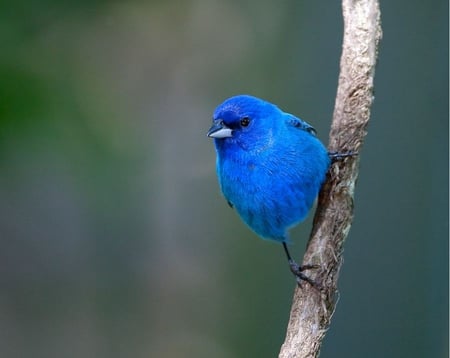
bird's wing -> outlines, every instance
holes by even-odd
[[[298,128],[307,132],[315,136],[317,132],[316,131],[311,125],[304,121],[292,115],[288,114],[288,124],[294,127]]]

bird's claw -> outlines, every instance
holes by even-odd
[[[358,152],[354,151],[340,152],[335,151],[337,152],[328,152],[328,154],[331,160],[341,160],[345,158],[358,155]]]
[[[299,287],[302,287],[302,283],[305,281],[309,283],[312,287],[314,287],[319,290],[321,290],[321,286],[320,283],[312,279],[308,276],[303,273],[303,271],[311,269],[317,269],[321,267],[318,265],[309,264],[300,266],[293,260],[289,260],[290,269],[292,273],[296,276],[296,280]]]

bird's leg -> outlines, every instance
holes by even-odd
[[[307,282],[312,286],[317,288],[320,289],[320,284],[315,281],[303,273],[303,271],[310,269],[316,269],[320,267],[319,265],[309,265],[311,264],[301,266],[296,263],[292,258],[285,242],[282,242],[283,247],[287,257],[291,272],[296,276],[297,284],[301,287],[302,280]]]
[[[341,160],[347,157],[349,157],[358,155],[358,152],[353,151],[349,151],[347,152],[328,152],[328,155],[332,161],[339,160]]]

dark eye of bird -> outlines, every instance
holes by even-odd
[[[248,126],[250,122],[250,118],[248,117],[243,117],[240,121],[240,123],[242,127],[246,127]]]

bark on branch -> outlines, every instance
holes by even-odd
[[[317,357],[336,305],[338,296],[337,283],[339,272],[342,262],[342,251],[344,242],[350,229],[353,216],[353,200],[355,183],[358,175],[359,155],[334,163],[329,170],[327,179],[319,195],[318,206],[315,214],[313,227],[307,249],[303,259],[303,264],[318,264],[321,268],[314,279],[323,286],[321,292],[307,284],[295,290],[285,341],[279,354],[280,358]],[[343,0],[342,5],[344,21],[344,33],[339,80],[328,148],[330,152],[339,152],[354,151],[360,153],[370,115],[370,110],[373,99],[373,83],[379,42],[382,35],[379,4],[377,0]]]

